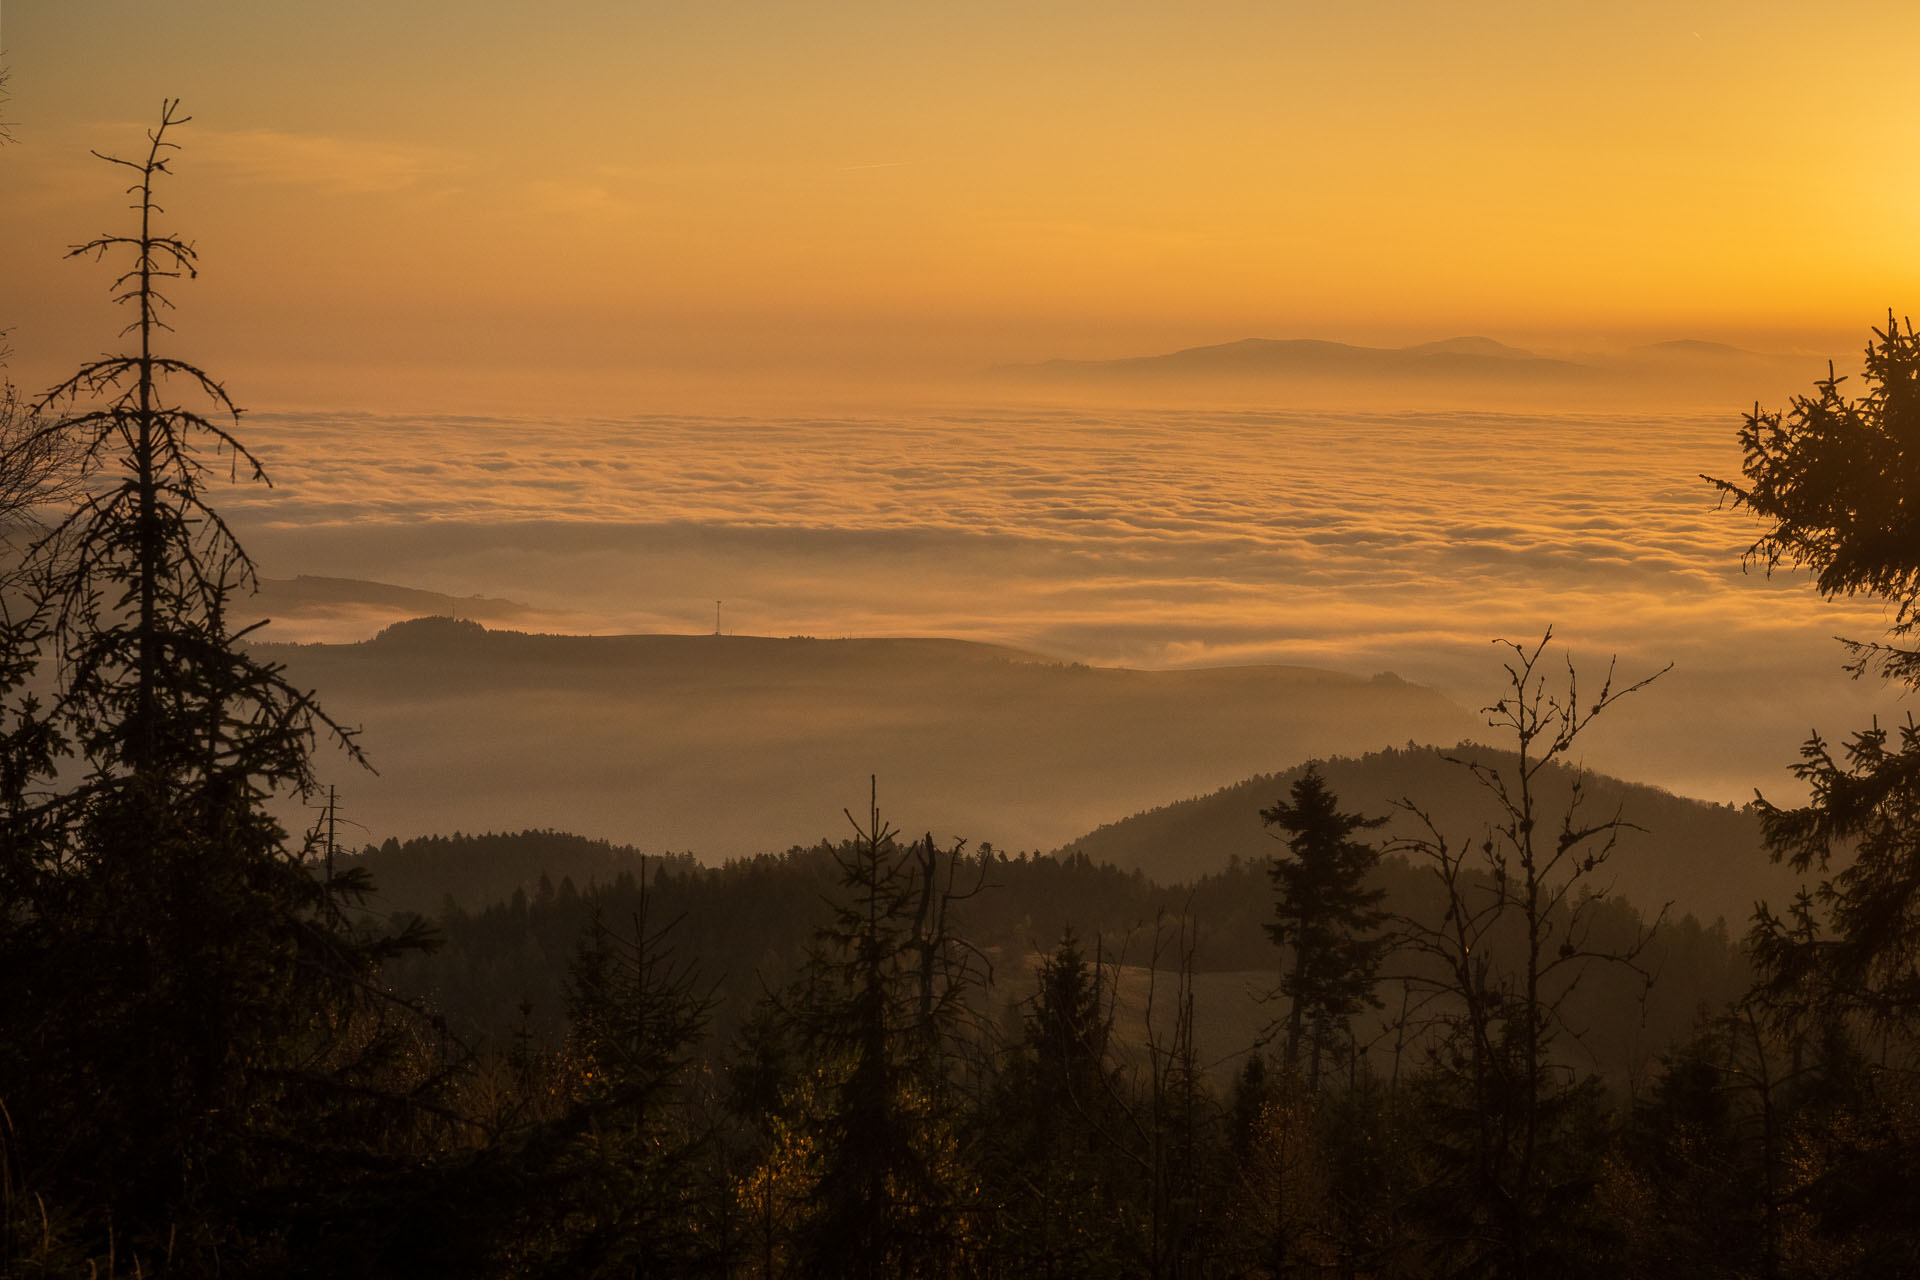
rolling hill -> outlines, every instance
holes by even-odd
[[[1616,813],[1637,828],[1623,830],[1600,886],[1608,886],[1649,915],[1671,902],[1674,914],[1693,913],[1707,923],[1721,916],[1735,932],[1743,930],[1758,897],[1780,905],[1790,897],[1796,878],[1765,858],[1756,814],[1678,796],[1656,788],[1587,773],[1582,780],[1584,814],[1603,819]],[[1262,860],[1273,856],[1279,847],[1258,814],[1284,797],[1303,765],[1279,773],[1256,776],[1205,795],[1149,810],[1098,827],[1061,847],[1168,883],[1213,871],[1231,859]],[[1479,838],[1495,815],[1492,801],[1461,766],[1449,763],[1436,748],[1410,746],[1326,760],[1320,768],[1347,810],[1390,819],[1373,837],[1379,843],[1422,834],[1422,827],[1401,802],[1410,802],[1431,817],[1436,828],[1452,842]],[[1542,812],[1556,829],[1571,795],[1575,771],[1556,767],[1546,775]],[[1511,753],[1466,744],[1445,753],[1507,767],[1515,760]]]

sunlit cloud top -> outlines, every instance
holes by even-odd
[[[525,630],[705,633],[722,599],[728,631],[765,635],[944,635],[1018,645],[1065,658],[1140,666],[1283,662],[1433,682],[1467,706],[1483,705],[1496,669],[1491,637],[1536,638],[1551,623],[1590,672],[1614,655],[1636,677],[1673,661],[1678,668],[1600,737],[1596,763],[1698,794],[1737,800],[1790,759],[1808,729],[1861,713],[1878,687],[1846,680],[1832,635],[1878,636],[1885,620],[1873,605],[1821,603],[1800,574],[1742,573],[1741,553],[1755,531],[1742,515],[1718,510],[1700,472],[1737,475],[1736,419],[1709,416],[1007,411],[906,417],[524,419],[263,415],[247,427],[277,483],[222,493],[226,510],[271,577],[302,572],[497,598],[473,608],[492,623]],[[311,617],[271,594],[256,605],[283,638],[359,639],[418,605],[408,602]]]

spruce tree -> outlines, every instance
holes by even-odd
[[[704,1034],[713,1001],[701,993],[691,966],[676,961],[668,941],[675,922],[660,927],[651,918],[642,866],[640,903],[628,929],[617,929],[605,920],[603,891],[590,890],[586,925],[569,966],[567,1047],[558,1076],[559,1114],[532,1124],[504,1147],[513,1151],[513,1176],[494,1216],[520,1266],[530,1272],[579,1277],[700,1274],[716,1267],[722,1247],[710,1229],[713,1205],[702,1164],[712,1153],[686,1102],[696,1046]]]
[[[1866,1073],[1846,1104],[1809,1118],[1803,1145],[1826,1155],[1799,1162],[1816,1173],[1796,1198],[1817,1207],[1822,1246],[1853,1250],[1860,1274],[1912,1274],[1920,1261],[1912,1224],[1919,1210],[1920,1094],[1913,1069],[1920,1043],[1920,724],[1910,714],[1895,728],[1875,722],[1837,746],[1817,733],[1805,743],[1793,771],[1808,798],[1803,805],[1782,805],[1756,798],[1767,850],[1810,880],[1790,904],[1759,904],[1748,941],[1763,976],[1759,994],[1777,1031],[1793,1038],[1815,1034],[1869,1042],[1884,1069]],[[1832,371],[1782,413],[1753,410],[1740,429],[1743,481],[1712,480],[1732,506],[1750,509],[1764,524],[1746,560],[1809,569],[1823,596],[1874,596],[1890,608],[1891,623],[1884,641],[1845,640],[1856,676],[1872,669],[1910,688],[1920,688],[1920,653],[1911,640],[1920,623],[1920,337],[1891,314],[1865,350],[1864,396],[1850,400]]]
[[[1142,1269],[1147,1251],[1144,1172],[1126,1143],[1135,1137],[1118,1067],[1112,1060],[1111,977],[1068,930],[1038,967],[1038,989],[1026,1004],[1018,1042],[1002,1057],[975,1126],[986,1134],[979,1166],[991,1227],[984,1245],[986,1274],[1069,1276],[1123,1276]]]
[[[1877,596],[1893,613],[1887,642],[1847,641],[1856,675],[1872,667],[1910,687],[1920,688],[1920,654],[1907,639],[1920,624],[1920,336],[1890,315],[1864,352],[1865,395],[1852,401],[1833,372],[1782,413],[1754,409],[1738,432],[1744,455],[1742,481],[1711,480],[1732,507],[1749,509],[1765,526],[1744,557],[1771,570],[1782,565],[1809,569],[1823,596]],[[1841,1008],[1866,1013],[1884,1030],[1910,1029],[1920,1011],[1920,982],[1913,963],[1920,947],[1920,726],[1911,719],[1894,729],[1875,723],[1837,748],[1817,733],[1805,743],[1794,771],[1810,798],[1803,807],[1758,803],[1771,856],[1817,878],[1802,897],[1781,910],[1762,908],[1751,939],[1776,1001],[1823,1012]]]
[[[958,862],[960,849],[939,855],[929,839],[903,847],[871,799],[865,825],[848,815],[857,836],[838,853],[839,883],[847,895],[818,937],[789,1008],[799,1041],[813,1057],[818,1108],[809,1120],[818,1167],[810,1211],[796,1241],[803,1275],[866,1277],[948,1274],[960,1243],[961,1192],[956,1134],[951,1117],[949,1050],[964,1008],[963,993],[976,979],[970,952],[953,933],[948,907],[961,897],[939,866]]]
[[[1740,428],[1743,482],[1706,477],[1732,509],[1748,508],[1766,526],[1742,558],[1770,572],[1783,565],[1811,570],[1820,593],[1830,598],[1867,594],[1892,607],[1891,636],[1910,636],[1920,622],[1920,506],[1913,499],[1920,486],[1920,336],[1889,313],[1885,329],[1875,329],[1864,354],[1865,396],[1851,401],[1842,391],[1846,379],[1830,371],[1810,395],[1795,396],[1786,412],[1753,409]],[[1920,653],[1901,646],[1848,641],[1859,663],[1881,662],[1889,675],[1912,682],[1920,679]]]
[[[1373,985],[1390,940],[1378,932],[1387,915],[1378,908],[1384,891],[1368,887],[1368,878],[1379,858],[1377,849],[1351,838],[1354,833],[1378,827],[1386,820],[1344,813],[1316,767],[1311,764],[1291,788],[1291,800],[1261,811],[1262,822],[1285,831],[1290,857],[1275,858],[1268,871],[1276,893],[1274,920],[1265,929],[1276,945],[1291,951],[1291,962],[1279,989],[1290,1001],[1283,1051],[1283,1066],[1290,1072],[1298,1069],[1303,1044],[1307,1051],[1306,1088],[1317,1092],[1322,1061],[1334,1044],[1348,1033],[1352,1018],[1364,1007],[1379,1007]]]
[[[158,229],[157,181],[169,172],[172,130],[187,120],[168,102],[141,161],[101,157],[131,172],[137,235],[104,235],[72,249],[70,257],[132,259],[113,287],[131,312],[132,350],[90,361],[42,398],[39,430],[83,459],[85,496],[33,550],[24,618],[9,621],[8,676],[51,669],[54,698],[16,700],[6,731],[4,847],[9,999],[0,1003],[0,1087],[31,1177],[77,1219],[84,1250],[197,1266],[269,1257],[319,1186],[336,1188],[421,1116],[406,1096],[422,1081],[410,1040],[370,980],[382,958],[422,943],[416,930],[385,937],[348,930],[339,905],[367,887],[353,872],[327,877],[273,815],[274,800],[310,796],[317,731],[354,745],[279,668],[250,656],[230,613],[254,581],[253,565],[205,496],[213,468],[265,482],[260,464],[235,435],[240,414],[220,383],[196,365],[160,350],[168,330],[162,284],[195,274],[193,246]]]

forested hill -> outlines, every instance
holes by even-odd
[[[1734,932],[1743,929],[1760,897],[1780,906],[1791,898],[1797,879],[1765,857],[1755,813],[1677,796],[1659,789],[1590,773],[1581,775],[1583,813],[1602,819],[1618,814],[1640,829],[1623,830],[1608,869],[1613,890],[1651,915],[1667,902],[1708,922],[1723,916]],[[1284,797],[1305,763],[1285,772],[1256,776],[1207,795],[1148,810],[1097,828],[1061,847],[1167,882],[1187,880],[1223,867],[1232,857],[1257,860],[1274,856],[1277,846],[1258,815]],[[1411,800],[1449,840],[1478,839],[1495,815],[1496,802],[1461,765],[1449,763],[1443,755],[1513,766],[1514,754],[1464,743],[1449,751],[1413,746],[1325,760],[1320,770],[1347,810],[1390,819],[1374,836],[1376,843],[1423,833],[1420,824],[1400,803]],[[1545,811],[1556,823],[1566,808],[1576,774],[1557,765],[1543,774]]]

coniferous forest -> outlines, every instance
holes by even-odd
[[[330,826],[289,830],[286,801],[325,793],[318,754],[357,735],[250,644],[255,566],[218,513],[215,482],[269,482],[220,375],[177,354],[166,295],[193,278],[197,256],[160,209],[183,117],[172,103],[139,155],[111,160],[133,194],[129,224],[72,250],[111,265],[127,326],[118,346],[35,399],[8,394],[0,437],[0,499],[16,532],[0,623],[0,1271],[9,1276],[1390,1277],[1899,1277],[1920,1274],[1920,726],[1874,724],[1807,742],[1797,772],[1807,803],[1753,808],[1767,856],[1797,872],[1804,890],[1719,926],[1614,895],[1609,867],[1631,822],[1578,768],[1584,734],[1659,673],[1572,670],[1549,634],[1503,646],[1484,747],[1418,754],[1486,815],[1469,825],[1431,808],[1360,812],[1310,763],[1243,815],[1271,850],[1171,884],[1089,858],[938,842],[887,809],[883,771],[830,838],[718,866],[545,832],[427,837],[345,849]],[[1732,518],[1758,520],[1754,564],[1811,570],[1822,593],[1885,601],[1891,630],[1848,643],[1863,679],[1920,686],[1920,386],[1920,337],[1892,317],[1873,336],[1860,389],[1831,380],[1738,426],[1744,472],[1717,484]]]

